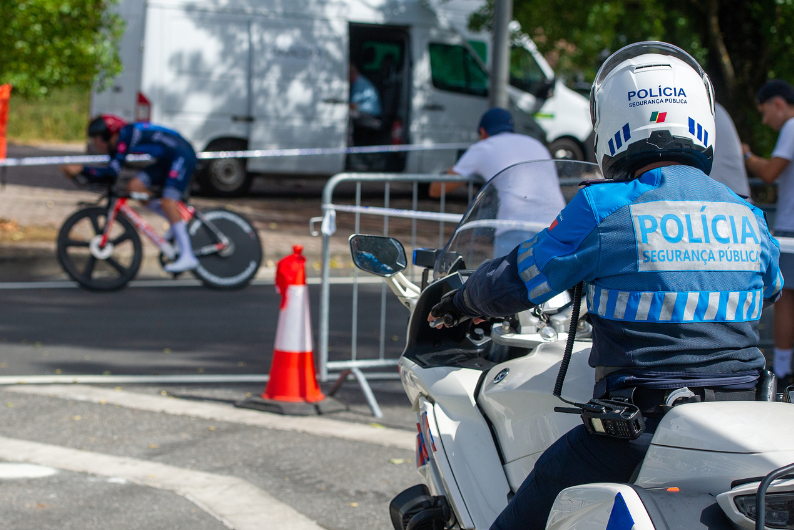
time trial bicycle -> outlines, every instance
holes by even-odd
[[[58,258],[67,275],[87,290],[106,291],[121,289],[136,276],[143,259],[143,248],[138,232],[142,232],[160,251],[161,266],[178,258],[179,249],[175,242],[162,236],[139,214],[128,203],[129,199],[144,201],[150,200],[155,194],[117,192],[112,181],[99,183],[77,180],[81,183],[104,189],[103,197],[93,205],[78,210],[65,221],[59,232],[57,243]],[[179,202],[179,211],[187,226],[193,250],[200,265],[190,272],[206,286],[219,289],[235,289],[245,287],[254,277],[262,262],[262,245],[258,233],[251,222],[240,214],[224,208],[201,211],[183,202]]]

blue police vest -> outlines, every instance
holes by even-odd
[[[757,347],[757,325],[765,299],[772,302],[778,296],[784,282],[778,267],[779,247],[769,232],[762,212],[699,170],[686,166],[668,166],[649,171],[636,180],[592,185],[581,190],[555,220],[551,227],[517,248],[517,272],[527,291],[530,304],[538,304],[584,280],[588,307],[595,331],[590,363],[606,378],[601,389],[639,382],[648,387],[674,388],[691,379],[690,386],[712,386],[715,380],[728,377],[726,384],[754,381],[765,360]]]

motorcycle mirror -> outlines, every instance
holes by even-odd
[[[351,256],[355,265],[362,270],[383,277],[390,277],[405,269],[407,265],[407,260],[404,248],[397,239],[383,236],[361,235],[351,235],[349,240]]]

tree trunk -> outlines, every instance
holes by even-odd
[[[709,39],[716,55],[727,93],[727,99],[732,101],[734,97],[736,85],[736,74],[720,28],[719,17],[719,0],[710,0],[708,7],[708,27]]]

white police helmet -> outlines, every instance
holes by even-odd
[[[698,63],[686,52],[672,45],[661,42],[641,42],[624,47],[610,56],[599,70],[591,90],[590,105],[591,117],[595,133],[595,148],[597,161],[605,178],[632,178],[635,171],[648,164],[659,161],[675,161],[698,168],[708,174],[711,170],[715,137],[714,94],[710,80]]]

